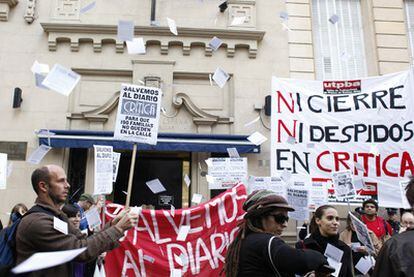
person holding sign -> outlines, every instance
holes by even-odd
[[[328,259],[329,264],[336,269],[334,276],[341,277],[349,277],[353,276],[353,269],[351,251],[350,247],[339,239],[339,226],[340,224],[337,210],[332,205],[324,205],[317,208],[310,224],[310,236],[304,240],[296,243],[296,248],[301,249],[313,249],[325,255]]]
[[[21,220],[16,233],[16,260],[17,264],[21,263],[35,253],[40,251],[45,252],[77,249],[87,247],[87,249],[74,260],[77,262],[85,262],[95,258],[105,251],[110,250],[118,246],[118,240],[123,236],[125,231],[130,229],[136,225],[138,221],[138,215],[130,213],[124,213],[108,224],[104,230],[86,238],[81,233],[81,232],[70,223],[67,216],[60,210],[67,199],[69,192],[70,185],[67,181],[66,173],[60,166],[54,165],[48,165],[37,169],[31,174],[32,186],[38,197],[34,205]],[[33,272],[30,276],[72,276],[72,263],[66,263],[54,267]]]
[[[372,277],[386,277],[393,276],[404,277],[413,276],[414,272],[414,229],[409,229],[406,231],[394,236],[384,244],[378,256]],[[413,209],[414,207],[414,179],[412,176],[406,188],[406,195],[408,202]]]
[[[358,239],[357,233],[351,219],[351,217],[348,213],[347,221],[347,225],[344,231],[341,232],[339,239],[345,243],[351,248],[352,252],[352,257],[354,268],[356,274],[363,274],[357,270],[355,267],[361,258],[370,254],[366,246],[364,246],[362,242]],[[372,231],[368,231],[375,249],[374,257],[377,255],[381,247],[381,243]],[[360,219],[360,215],[355,212],[351,212],[356,218]]]
[[[224,269],[227,277],[260,276],[264,277],[269,276],[292,276],[295,274],[304,274],[311,271],[315,271],[327,274],[332,271],[324,257],[318,252],[311,250],[297,250],[287,245],[280,237],[288,222],[288,211],[294,211],[283,197],[276,194],[272,191],[268,190],[257,190],[250,194],[243,205],[243,208],[246,212],[243,220],[240,224],[240,229],[234,240],[230,245],[227,252]]]

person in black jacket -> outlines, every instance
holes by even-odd
[[[374,270],[373,277],[386,277],[390,276],[407,277],[413,276],[414,272],[414,229],[407,229],[406,231],[394,236],[385,243],[381,249],[376,261]],[[414,179],[412,176],[406,188],[406,197],[411,207],[414,208]]]
[[[323,205],[316,210],[310,224],[310,236],[304,240],[296,243],[296,248],[301,249],[312,249],[324,254],[326,249],[329,244],[344,252],[340,261],[342,263],[338,277],[353,277],[353,270],[352,253],[350,247],[339,239],[339,218],[337,210],[332,205]]]
[[[238,233],[234,240],[230,245],[227,252],[224,269],[227,277],[262,276],[260,277],[273,276],[294,276],[294,274],[305,274],[311,271],[316,271],[323,274],[317,276],[328,276],[327,274],[332,271],[323,255],[314,250],[298,250],[289,246],[279,237],[287,226],[288,218],[287,213],[294,210],[282,196],[277,195],[273,192],[268,190],[258,190],[249,195],[242,208],[246,211]]]

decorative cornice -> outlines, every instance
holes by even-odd
[[[227,53],[227,57],[233,57],[237,48],[248,48],[250,58],[255,58],[257,54],[257,49],[258,43],[264,38],[265,31],[228,29],[196,28],[178,27],[179,36],[173,36],[168,27],[148,26],[135,26],[135,34],[143,37],[147,46],[152,45],[160,45],[160,54],[167,55],[170,47],[178,45],[182,46],[183,55],[190,55],[191,48],[197,46],[205,46],[205,56],[212,56],[212,50],[208,45],[211,38],[215,36],[220,38],[223,42],[222,48],[226,48]],[[73,53],[79,51],[79,44],[85,42],[92,42],[94,52],[102,52],[102,43],[113,43],[117,53],[124,53],[124,42],[117,39],[117,25],[88,24],[53,22],[42,22],[41,25],[44,31],[48,33],[48,43],[50,51],[56,51],[58,43],[70,41],[70,48]]]
[[[177,30],[180,37],[198,37],[211,38],[214,36],[220,37],[222,39],[240,39],[261,41],[263,38],[265,33],[264,31],[248,30],[239,30],[204,28],[177,27]],[[117,25],[87,24],[47,22],[42,22],[41,25],[45,32],[72,33],[106,34],[117,34]],[[162,36],[172,36],[171,32],[168,27],[150,26],[135,26],[134,32],[139,35]]]
[[[175,108],[179,109],[184,105],[193,117],[193,122],[198,125],[210,125],[219,123],[220,124],[229,124],[234,122],[234,119],[231,117],[227,118],[214,115],[208,113],[199,108],[196,104],[194,104],[190,98],[190,96],[184,93],[176,93],[173,98],[173,104]]]

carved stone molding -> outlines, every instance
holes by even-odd
[[[54,19],[59,20],[73,20],[78,21],[80,18],[80,8],[81,0],[55,0],[54,15]]]
[[[228,20],[228,27],[231,28],[256,28],[256,12],[255,1],[249,0],[248,1],[242,0],[231,0],[227,2],[229,6],[228,13],[229,13]],[[245,18],[244,22],[242,24],[235,26],[231,25],[232,22],[235,17],[241,17],[244,16]]]
[[[114,93],[112,97],[105,103],[101,106],[91,110],[83,112],[77,113],[71,113],[67,115],[67,118],[73,120],[85,120],[89,121],[90,124],[97,123],[105,123],[109,118],[109,114],[117,107],[119,100],[119,91],[115,93]]]
[[[25,21],[30,24],[35,20],[35,14],[36,4],[36,0],[27,0],[27,4],[26,11],[24,17]]]
[[[204,111],[198,107],[193,103],[188,95],[184,93],[177,93],[173,99],[173,104],[176,109],[180,109],[184,106],[189,112],[193,117],[193,121],[195,125],[200,126],[211,126],[215,124],[232,124],[235,120],[231,117],[222,117],[210,114]],[[119,100],[119,90],[105,103],[101,106],[94,109],[82,112],[78,112],[70,113],[67,116],[68,119],[73,120],[86,120],[89,122],[90,126],[104,123],[108,121],[109,115],[113,110],[117,108]]]
[[[184,93],[176,93],[173,98],[173,104],[175,108],[180,109],[184,105],[193,117],[193,122],[197,125],[203,125],[224,124],[232,124],[235,120],[231,117],[221,117],[205,112],[192,102],[190,96]]]
[[[8,21],[8,19],[9,13],[11,8],[15,7],[18,3],[20,1],[16,0],[0,0],[0,21]]]
[[[173,36],[168,27],[140,26],[135,26],[135,33],[143,36],[144,40],[147,45],[159,45],[161,55],[168,55],[170,47],[178,45],[182,47],[183,55],[190,55],[192,47],[197,47],[201,45],[205,48],[205,56],[212,56],[212,50],[208,45],[211,38],[215,36],[220,38],[223,42],[222,48],[226,49],[227,57],[233,57],[238,49],[247,48],[249,53],[249,58],[255,58],[258,50],[258,43],[263,39],[265,32],[261,31],[251,30],[215,29],[185,28],[178,27],[179,36]],[[49,51],[56,51],[58,43],[70,41],[71,51],[75,52],[79,50],[79,43],[89,43],[93,48],[94,52],[101,52],[103,44],[111,44],[115,45],[116,53],[123,53],[125,47],[124,42],[117,40],[117,25],[102,25],[67,23],[56,23],[44,22],[40,24],[48,35],[48,43]]]

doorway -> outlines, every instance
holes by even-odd
[[[170,209],[171,205],[178,209],[189,206],[189,190],[187,185],[183,182],[185,174],[190,175],[190,153],[182,152],[138,152],[136,159],[130,206],[138,206],[145,205],[149,208],[162,209]],[[113,199],[114,203],[125,204],[129,173],[132,155],[132,151],[121,151],[121,158],[116,182],[114,184]],[[167,191],[155,194],[146,186],[146,182],[155,179],[159,179]]]

